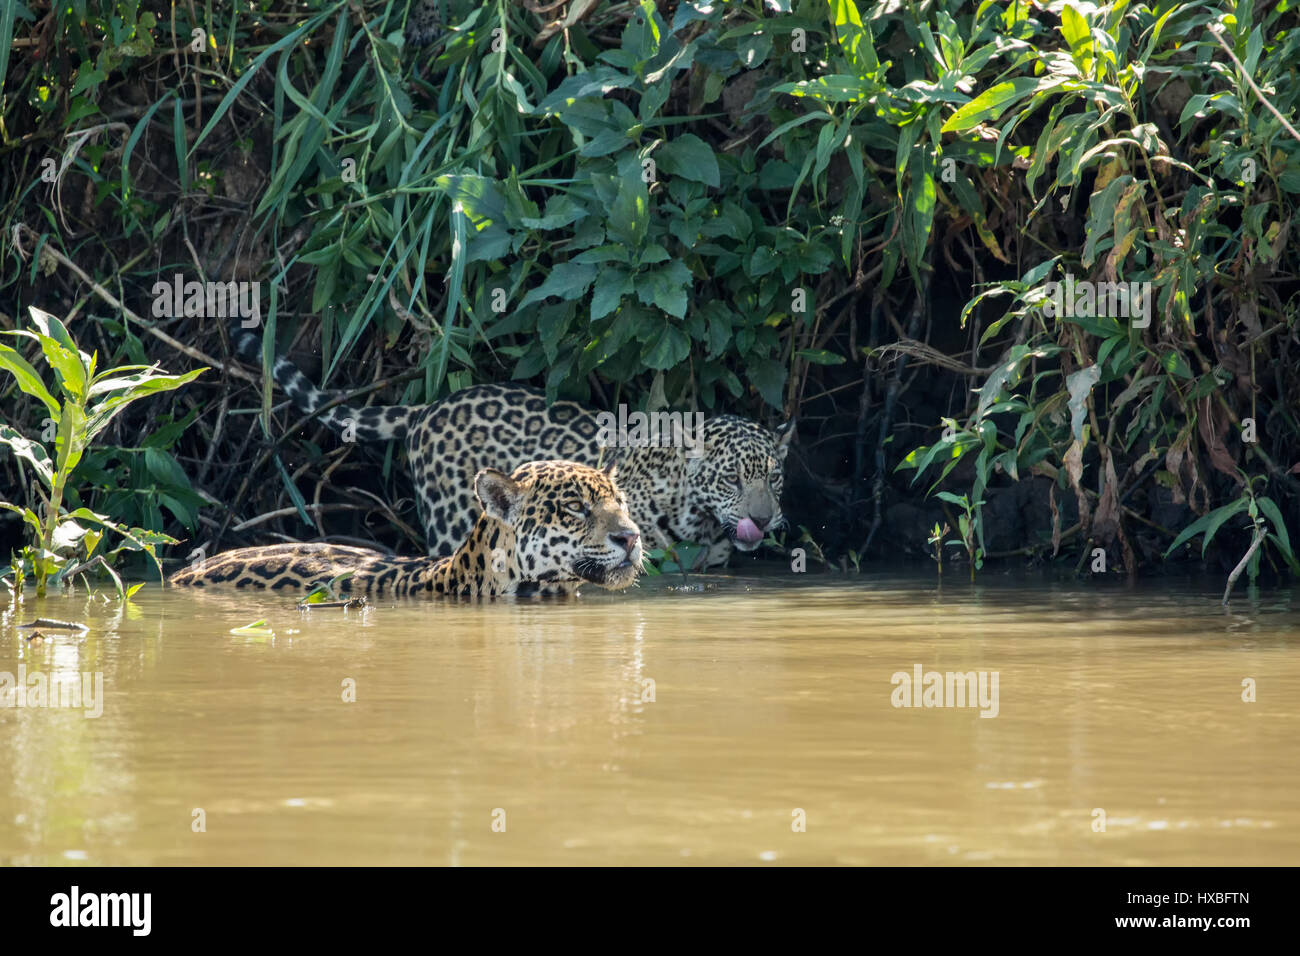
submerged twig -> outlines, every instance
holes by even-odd
[[[366,597],[360,596],[355,598],[326,602],[320,602],[310,603],[304,600],[296,605],[298,610],[335,608],[358,609],[367,607],[369,603]]]
[[[1226,585],[1221,604],[1226,607],[1229,602],[1229,597],[1236,581],[1264,540],[1267,527],[1262,523],[1255,527],[1254,539],[1246,553],[1230,574]]]
[[[84,632],[89,630],[88,626],[75,622],[65,622],[52,619],[39,618],[29,623],[18,625],[18,629],[30,629],[41,627],[54,630],[63,630],[77,632]]]

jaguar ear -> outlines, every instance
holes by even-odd
[[[524,496],[524,486],[500,471],[491,468],[480,471],[475,478],[475,488],[476,494],[486,514],[508,525],[513,525],[519,517],[518,511]]]
[[[775,433],[777,437],[776,448],[778,458],[783,459],[785,458],[796,432],[795,423],[795,419],[791,418],[776,428]]]
[[[618,468],[617,467],[617,462],[611,461],[603,470],[604,475],[612,481],[616,480]]]

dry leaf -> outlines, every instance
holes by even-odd
[[[1118,484],[1111,455],[1105,454],[1104,485],[1101,491],[1099,502],[1093,519],[1092,536],[1103,545],[1111,544],[1119,527],[1119,509]]]
[[[1054,558],[1058,555],[1061,539],[1061,526],[1059,510],[1055,496],[1055,482],[1049,488],[1049,505],[1052,517],[1052,557]]]
[[[1214,468],[1232,477],[1241,485],[1242,480],[1236,463],[1228,453],[1224,440],[1229,428],[1228,415],[1208,396],[1198,402],[1198,431]]]

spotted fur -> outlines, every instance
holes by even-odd
[[[725,565],[734,547],[747,552],[759,546],[736,536],[739,523],[747,517],[762,531],[778,529],[785,523],[780,504],[784,462],[794,429],[788,424],[774,433],[752,421],[731,415],[705,416],[702,455],[691,458],[682,447],[602,447],[598,413],[572,401],[558,401],[548,406],[539,391],[512,383],[480,385],[462,390],[438,402],[421,406],[338,406],[319,412],[319,419],[351,441],[405,440],[420,520],[430,555],[448,555],[470,530],[476,513],[470,489],[473,476],[484,467],[508,470],[534,459],[561,458],[596,466],[616,461],[632,518],[642,530],[649,547],[660,548],[688,540],[705,546],[699,566]],[[274,378],[300,409],[312,414],[336,396],[315,387],[290,360],[281,356],[274,364]],[[261,340],[249,332],[239,337],[240,353],[251,360],[260,359]]]
[[[583,582],[618,590],[632,584],[640,570],[642,558],[639,530],[629,517],[625,498],[614,483],[615,467],[602,471],[567,460],[524,463],[510,476],[488,468],[477,474],[473,486],[483,510],[462,542],[448,558],[396,557],[367,549],[327,544],[292,544],[240,549],[222,553],[171,577],[172,585],[202,587],[221,585],[278,590],[307,588],[350,571],[352,575],[338,586],[345,593],[476,597],[574,593]]]
[[[414,0],[407,19],[405,35],[408,43],[413,46],[425,46],[436,40],[442,33],[442,18],[440,10],[440,0]]]

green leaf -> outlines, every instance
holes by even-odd
[[[157,366],[150,366],[139,372],[133,370],[137,367],[127,366],[112,369],[95,376],[90,382],[87,397],[92,398],[118,391],[124,391],[150,382],[169,379],[175,380],[178,376],[170,376],[166,373],[160,372]],[[190,373],[191,379],[198,373]],[[171,387],[179,387],[177,382]],[[123,374],[129,372],[133,374]]]
[[[1059,86],[1064,79],[1043,79],[1031,77],[1022,77],[994,85],[957,110],[941,127],[941,132],[965,131],[987,120],[995,120],[1013,105],[1032,93],[1045,91]]]
[[[54,466],[47,451],[43,445],[29,440],[8,425],[0,424],[0,442],[9,446],[16,456],[27,461],[36,471],[47,487],[52,487],[54,471]]]
[[[68,401],[63,407],[56,434],[55,451],[55,469],[57,475],[66,475],[75,467],[82,457],[87,441],[85,415],[80,405]]]
[[[1066,3],[1061,12],[1061,33],[1072,50],[1077,51],[1092,38],[1087,23],[1079,12],[1071,5]]]
[[[33,323],[40,330],[36,333],[20,330],[14,333],[31,338],[39,342],[47,362],[59,374],[64,392],[78,402],[84,401],[87,385],[89,357],[79,351],[61,322],[54,316],[30,305],[29,310]]]
[[[655,154],[658,167],[669,174],[715,187],[719,187],[720,179],[719,168],[713,149],[696,135],[686,133],[663,145]]]
[[[936,209],[937,196],[935,182],[930,170],[930,161],[922,150],[913,150],[910,165],[911,175],[910,186],[905,197],[908,207],[904,237],[907,245],[908,261],[909,268],[919,281],[919,265],[925,260],[925,253]]]
[[[173,111],[172,134],[180,187],[182,194],[190,189],[190,173],[187,160],[186,145],[186,127],[184,118],[182,101],[179,97],[173,100]]]
[[[555,195],[547,202],[545,214],[540,217],[524,217],[520,219],[521,224],[529,228],[551,230],[570,225],[584,218],[589,214],[587,209],[580,205],[567,195],[560,193]]]
[[[864,77],[874,74],[879,68],[872,36],[868,27],[864,25],[854,0],[828,0],[835,27],[837,41],[848,62]]]
[[[1262,496],[1255,499],[1259,509],[1269,520],[1272,524],[1280,550],[1287,562],[1294,567],[1296,563],[1296,559],[1292,549],[1287,528],[1281,512],[1275,502],[1270,498]]]
[[[171,536],[141,528],[128,527],[109,518],[91,511],[83,506],[68,513],[68,517],[89,521],[114,531],[133,545],[133,550],[141,550],[152,560],[161,578],[163,574],[161,565],[156,554],[156,545],[160,543],[175,544],[180,543]]]
[[[0,367],[10,372],[15,378],[20,389],[25,393],[41,401],[46,407],[52,417],[57,419],[60,413],[59,404],[49,392],[35,369],[15,350],[9,346],[0,344]]]
[[[1180,352],[1171,349],[1160,356],[1160,365],[1168,372],[1180,378],[1189,379],[1194,377],[1188,364]]]
[[[666,319],[657,330],[644,344],[641,359],[651,369],[661,370],[673,368],[683,362],[688,357],[690,350],[690,340],[684,331]]]
[[[1202,558],[1208,546],[1222,524],[1230,518],[1245,511],[1251,500],[1244,496],[1203,516],[1185,528],[1175,539],[1164,554],[1166,558],[1180,545],[1198,534],[1205,533],[1202,549]]]
[[[475,228],[481,230],[491,222],[504,222],[507,218],[505,198],[497,184],[492,180],[480,175],[465,174],[440,176],[434,182],[445,191],[454,208],[458,205],[463,213],[470,218]]]
[[[139,381],[123,392],[113,394],[105,400],[90,407],[86,420],[84,440],[88,442],[107,426],[116,415],[132,402],[164,392],[176,389],[192,381],[208,369],[200,368],[181,375],[151,374],[140,377]],[[111,370],[104,375],[112,376],[115,370]]]
[[[594,265],[569,262],[563,262],[556,265],[541,284],[527,293],[520,304],[524,306],[551,296],[567,301],[579,300],[585,294],[597,276],[597,269]]]
[[[308,512],[305,500],[278,454],[273,454],[273,458],[279,470],[283,484],[298,512],[299,516],[305,525],[312,528],[313,524]]]
[[[454,203],[448,222],[451,235],[451,268],[446,280],[449,292],[444,312],[441,342],[435,361],[425,366],[425,386],[427,394],[435,394],[441,387],[446,375],[455,317],[460,309],[463,293],[463,281],[466,264],[467,236],[469,217],[461,203]]]
[[[590,321],[595,321],[615,311],[619,306],[624,296],[634,291],[634,285],[631,275],[627,270],[615,266],[602,270],[596,280],[591,302]]]
[[[628,264],[630,261],[626,247],[616,244],[608,244],[589,249],[573,257],[570,262],[582,264],[600,264],[613,261]]]
[[[168,99],[175,94],[175,90],[167,92],[144,113],[136,124],[127,140],[121,161],[121,193],[124,200],[130,196],[130,162],[132,154],[139,140],[150,123],[154,114]],[[0,77],[0,88],[4,80]]]
[[[784,364],[772,358],[762,358],[754,362],[748,373],[748,378],[768,404],[781,410],[784,406],[784,390],[789,371]]]
[[[13,28],[18,7],[17,3],[6,2],[0,8],[0,36],[6,37],[4,42],[0,43],[0,102],[2,102],[5,85],[8,75],[7,70],[11,46],[11,40],[15,36]]]
[[[144,450],[144,458],[147,472],[161,485],[166,486],[184,488],[191,487],[189,480],[184,471],[171,455],[165,451],[147,446]]]
[[[57,523],[51,537],[51,548],[55,550],[68,550],[76,548],[86,534],[86,529],[75,521],[69,518],[64,518]]]
[[[619,174],[615,181],[617,192],[610,206],[607,227],[608,237],[633,249],[639,248],[645,236],[649,222],[649,196],[647,184],[643,181],[640,162],[635,154],[629,154],[619,165]]]
[[[685,287],[690,283],[691,275],[686,266],[680,261],[676,261],[643,274],[636,286],[638,297],[644,304],[653,304],[660,309],[678,318],[684,318],[688,307],[688,295]]]
[[[1014,346],[1009,350],[1007,360],[999,364],[990,374],[981,388],[975,416],[975,420],[982,419],[989,408],[993,406],[1004,393],[1018,382],[1025,363],[1034,358],[1041,358],[1044,354],[1041,349],[1033,349],[1023,346]]]
[[[245,86],[259,75],[260,69],[267,60],[276,53],[284,49],[293,49],[304,34],[318,28],[333,11],[332,8],[305,22],[295,30],[281,38],[260,53],[254,62],[244,69],[238,80],[231,86],[189,150],[191,156],[211,132],[221,121],[229,109],[239,97]]]
[[[324,603],[335,599],[334,593],[328,582],[321,581],[316,584],[302,599],[298,604],[305,605]]]
[[[0,501],[0,508],[9,511],[18,515],[30,526],[38,539],[43,533],[43,527],[39,516],[30,509],[20,507],[7,502]]]

